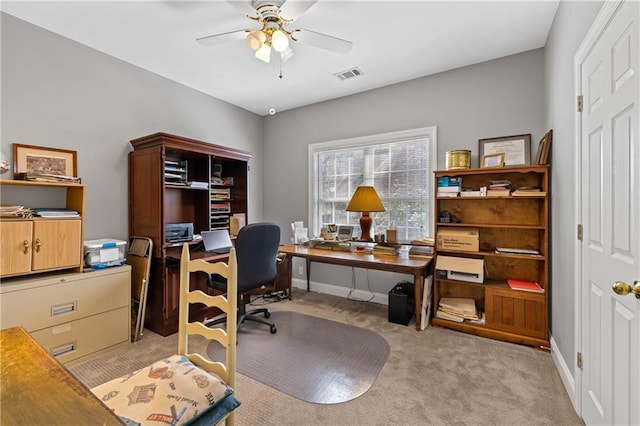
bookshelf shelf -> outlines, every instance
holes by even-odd
[[[441,297],[474,299],[477,309],[483,313],[485,321],[484,325],[466,321],[460,322],[434,317],[432,324],[482,336],[547,349],[549,345],[548,330],[548,294],[550,289],[548,257],[549,249],[549,167],[534,165],[486,169],[474,169],[439,171],[434,173],[436,186],[439,178],[460,178],[462,187],[467,188],[488,187],[493,180],[511,181],[511,188],[526,187],[539,187],[545,196],[465,197],[436,197],[435,202],[436,217],[440,217],[440,212],[448,212],[460,222],[435,222],[436,241],[438,232],[448,229],[478,229],[478,251],[467,251],[436,247],[436,256],[441,255],[482,260],[484,277],[482,284],[443,278],[443,274],[436,271],[434,282],[434,305],[437,310]],[[539,293],[511,289],[506,282],[507,278],[537,282],[546,291]],[[496,247],[503,247],[536,251],[540,254],[496,253]]]

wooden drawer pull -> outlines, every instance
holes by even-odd
[[[51,317],[54,317],[65,314],[75,312],[77,311],[77,301],[67,303],[58,305],[51,306]]]
[[[72,352],[75,351],[77,346],[75,341],[74,341],[67,343],[54,348],[51,348],[50,351],[51,355],[55,357],[58,357]]]

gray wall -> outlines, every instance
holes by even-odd
[[[263,180],[262,143],[262,117],[136,67],[3,13],[1,17],[2,45],[2,123],[1,138],[2,150],[11,157],[13,142],[26,144],[77,150],[79,176],[87,186],[85,239],[108,237],[126,240],[128,233],[128,184],[127,155],[131,148],[129,140],[160,131],[242,149],[252,152],[249,195],[249,220],[254,222],[262,219]],[[3,191],[3,203],[10,196]]]
[[[575,380],[576,337],[575,304],[576,277],[574,273],[575,257],[574,248],[576,240],[575,208],[576,138],[575,130],[576,100],[573,58],[585,35],[602,5],[602,2],[560,2],[546,46],[544,60],[545,126],[554,130],[552,149],[552,263],[552,290],[551,297],[552,335],[560,356],[568,369],[567,373],[569,382]],[[568,387],[572,386],[565,380]]]
[[[308,224],[308,144],[436,125],[438,134],[438,169],[445,168],[445,151],[456,149],[472,149],[472,165],[477,167],[478,139],[531,132],[534,155],[539,140],[545,132],[543,106],[543,49],[527,52],[426,77],[346,97],[276,114],[265,118],[264,136],[265,146],[265,192],[264,209],[265,217],[276,221],[286,230],[284,237],[287,241],[291,235],[289,223],[295,220],[303,220]],[[350,268],[338,268],[314,263],[311,277],[313,281],[350,287],[352,279]],[[370,282],[364,276],[356,278],[358,288],[367,290],[369,283],[375,292],[386,294],[391,284],[403,277],[369,271]],[[297,264],[293,274],[300,278]]]

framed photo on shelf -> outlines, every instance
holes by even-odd
[[[18,179],[21,173],[33,172],[59,176],[73,177],[77,177],[77,151],[28,145],[13,143],[14,178]]]
[[[481,163],[485,155],[504,154],[504,166],[519,165],[526,165],[531,163],[531,134],[518,135],[480,139],[479,142],[479,156]]]
[[[480,168],[489,168],[504,167],[504,161],[505,153],[498,153],[496,154],[490,154],[482,156],[481,161]]]
[[[552,140],[553,131],[549,130],[543,137],[539,143],[538,147],[538,151],[535,164],[544,165],[548,163],[548,157]]]

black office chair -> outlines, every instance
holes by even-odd
[[[275,280],[277,275],[277,257],[280,240],[280,227],[273,223],[254,223],[242,227],[238,233],[235,245],[238,267],[238,328],[247,320],[260,322],[270,326],[270,331],[273,335],[278,331],[274,323],[266,319],[270,317],[269,309],[263,308],[246,310],[246,298],[251,297],[246,294],[253,290],[272,284]],[[208,282],[209,286],[226,293],[226,280],[217,275],[211,275]],[[221,316],[206,324],[209,326],[225,322],[227,316]],[[257,315],[263,314],[264,318]]]

